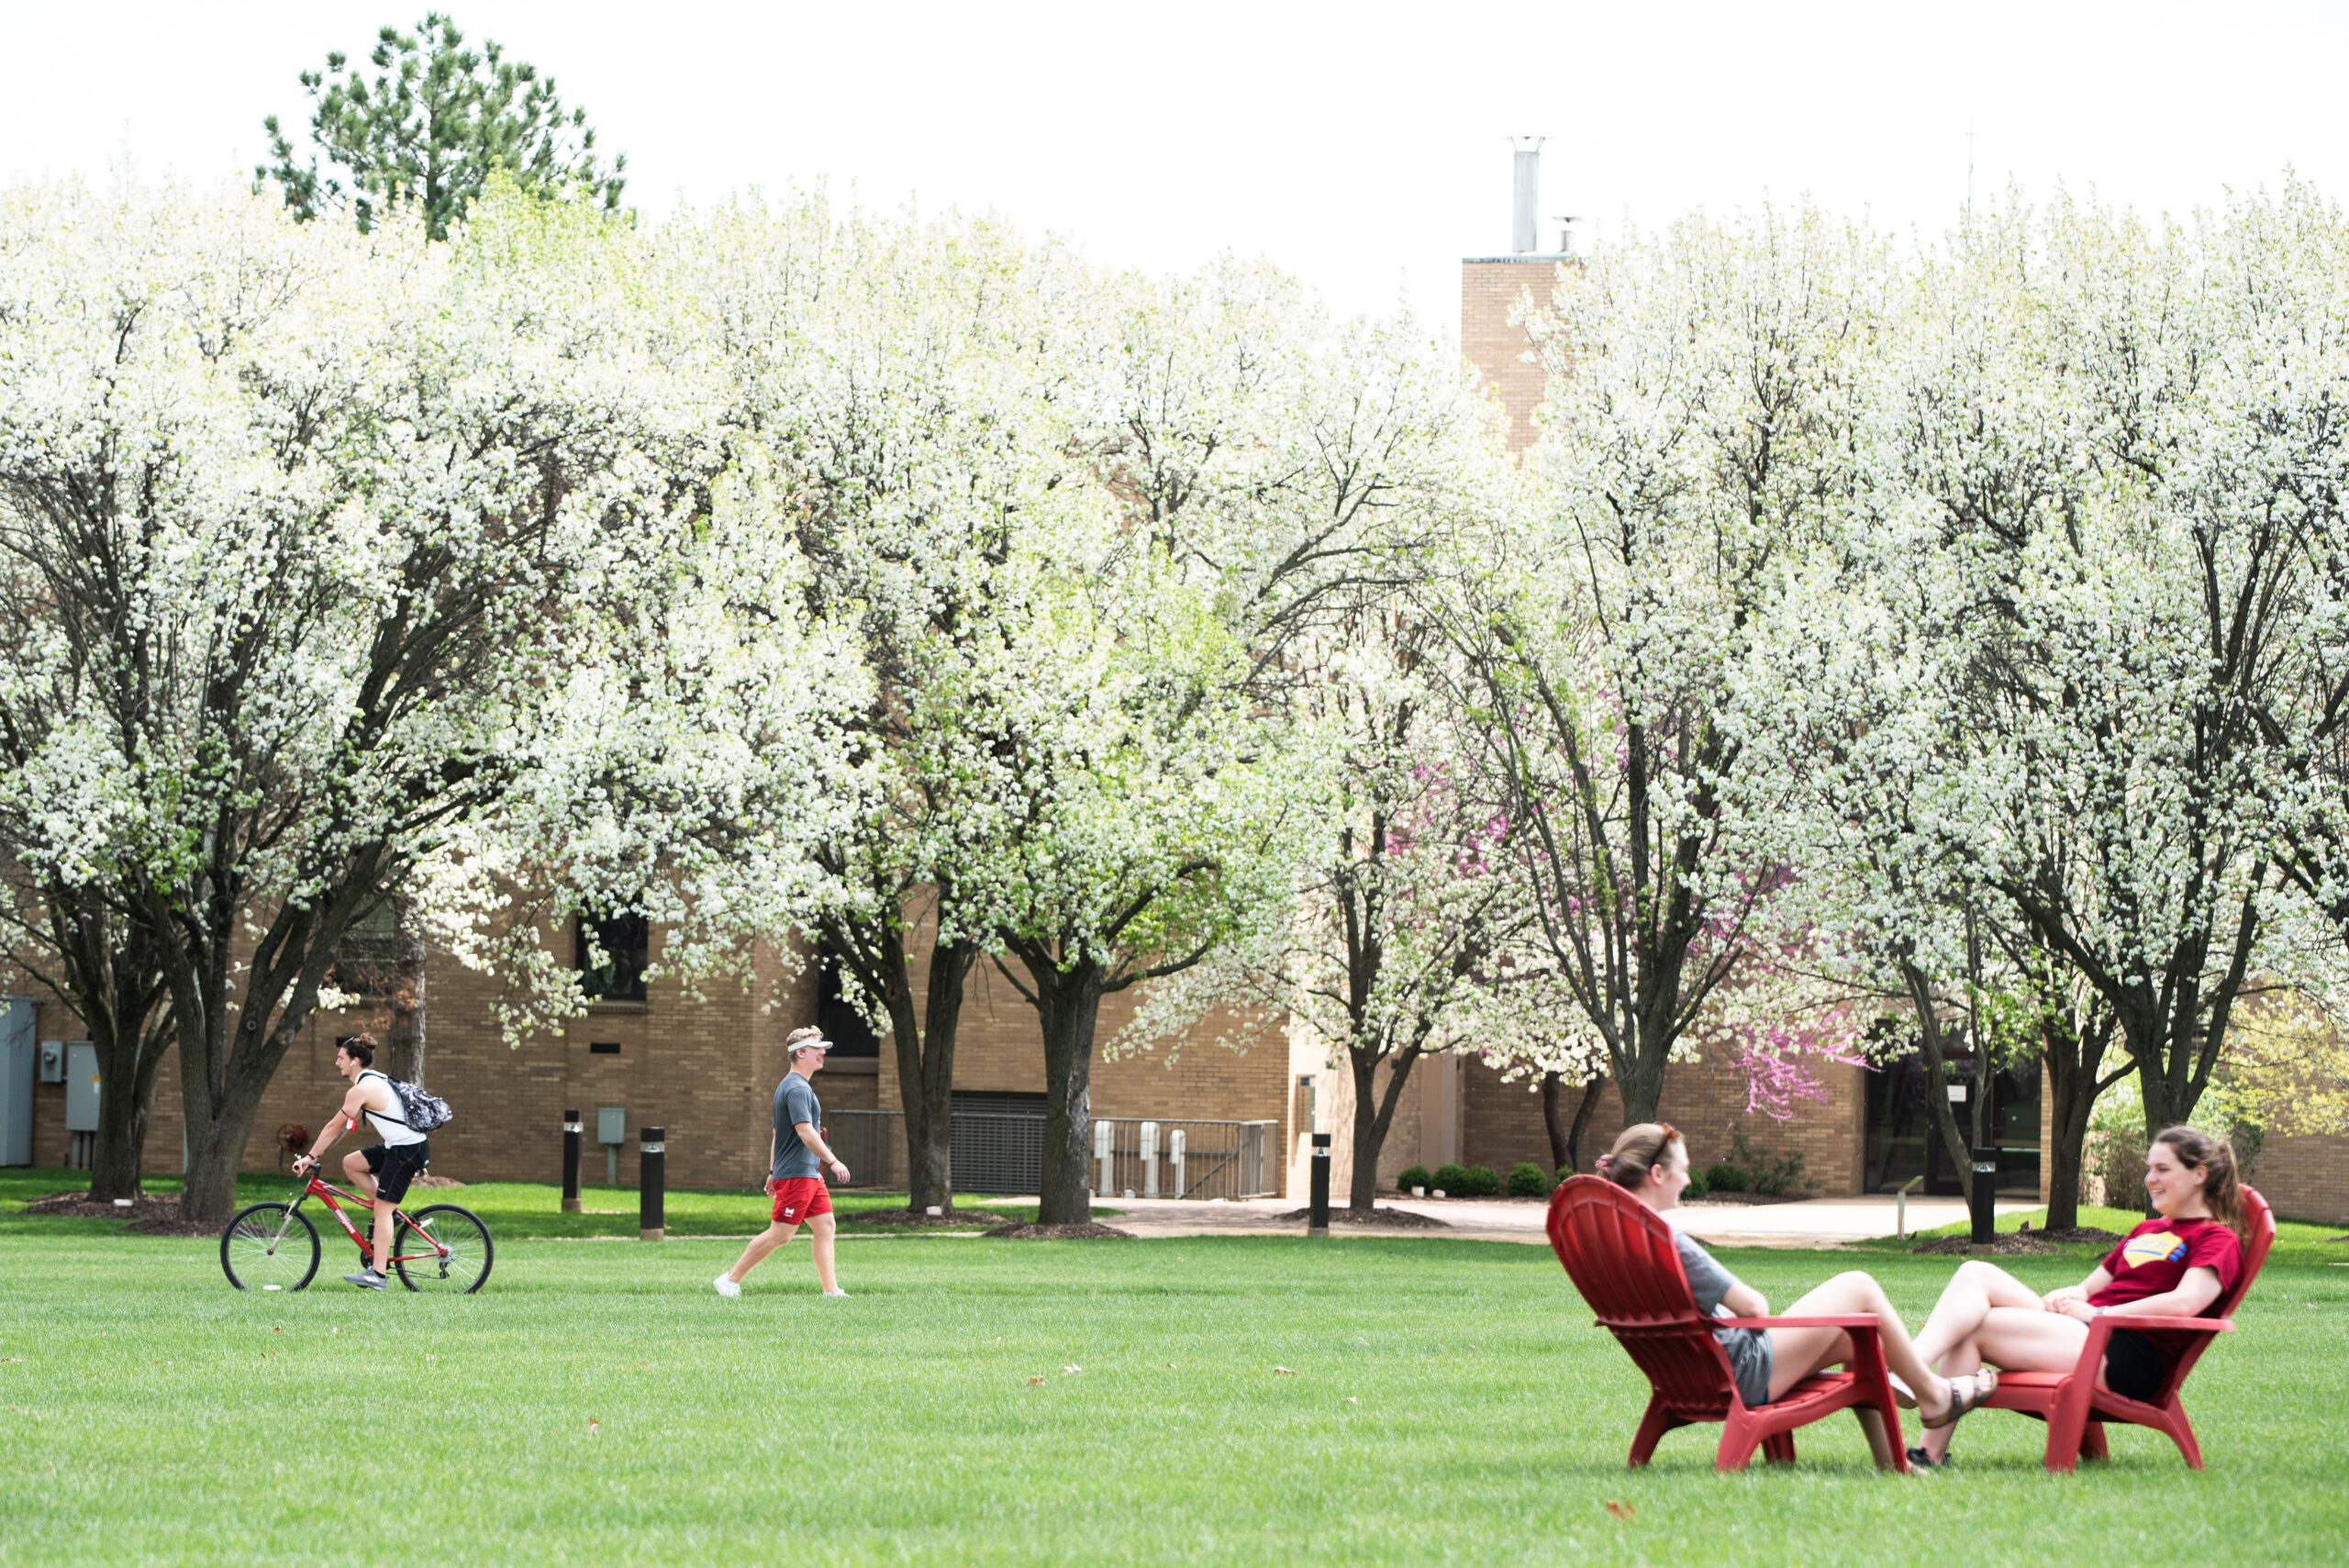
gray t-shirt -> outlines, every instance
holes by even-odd
[[[1773,1347],[1766,1331],[1745,1329],[1720,1329],[1714,1331],[1730,1361],[1740,1396],[1749,1407],[1767,1403],[1774,1363]],[[1735,1278],[1694,1240],[1677,1229],[1674,1233],[1676,1251],[1699,1314],[1709,1317],[1737,1317],[1723,1305],[1723,1298]]]
[[[782,1079],[774,1096],[774,1161],[770,1176],[775,1181],[819,1176],[820,1167],[815,1152],[807,1147],[795,1129],[803,1122],[822,1131],[822,1109],[808,1079],[793,1070]]]

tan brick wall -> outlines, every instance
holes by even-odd
[[[1756,1153],[1774,1156],[1798,1151],[1805,1157],[1805,1180],[1824,1196],[1856,1195],[1864,1178],[1865,1098],[1860,1068],[1830,1067],[1822,1076],[1830,1095],[1824,1103],[1801,1102],[1786,1122],[1746,1109],[1743,1081],[1727,1062],[1711,1058],[1667,1069],[1658,1114],[1687,1138],[1692,1165],[1699,1170],[1730,1155],[1735,1132],[1742,1130]],[[1535,1080],[1505,1081],[1497,1071],[1471,1057],[1464,1062],[1464,1163],[1489,1165],[1503,1175],[1520,1160],[1549,1168],[1550,1151]],[[1623,1124],[1620,1096],[1611,1082],[1603,1089],[1582,1148],[1585,1168],[1619,1136]],[[1579,1100],[1579,1086],[1566,1090],[1568,1117]]]
[[[1510,326],[1511,312],[1528,296],[1539,309],[1550,306],[1559,257],[1531,256],[1520,259],[1475,259],[1463,261],[1461,330],[1462,353],[1497,395],[1509,417],[1509,450],[1521,452],[1534,439],[1533,413],[1540,407],[1544,393],[1544,374],[1539,363],[1525,359],[1531,345],[1521,327]]]
[[[2349,1225],[2349,1137],[2337,1135],[2300,1136],[2269,1135],[2254,1161],[2250,1178],[2279,1218],[2306,1220],[2335,1225]]]
[[[1296,1129],[1286,1037],[1274,1026],[1239,1051],[1214,1043],[1235,1027],[1226,1015],[1210,1015],[1177,1042],[1108,1056],[1118,1032],[1132,1017],[1142,992],[1138,988],[1104,998],[1097,1035],[1097,1058],[1090,1076],[1090,1106],[1096,1118],[1271,1121],[1278,1124],[1266,1157],[1275,1173],[1284,1169]],[[988,963],[981,962],[966,987],[956,1047],[953,1084],[960,1091],[1042,1093],[1046,1086],[1040,1026],[1033,1007]],[[902,1102],[893,1040],[885,1034],[876,1087],[878,1108],[896,1109]],[[913,979],[918,1000],[927,981],[927,945],[922,943]]]

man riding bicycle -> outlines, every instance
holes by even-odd
[[[346,1154],[342,1166],[351,1184],[372,1200],[374,1218],[373,1249],[361,1273],[342,1276],[349,1283],[364,1289],[383,1290],[387,1283],[382,1265],[392,1254],[395,1211],[412,1183],[429,1162],[427,1135],[410,1127],[389,1078],[371,1067],[377,1042],[364,1033],[344,1039],[338,1046],[334,1067],[352,1084],[339,1111],[328,1121],[310,1151],[293,1162],[296,1175],[317,1167],[324,1151],[363,1116],[373,1124],[383,1141]]]

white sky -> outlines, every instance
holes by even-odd
[[[2339,105],[2349,50],[2349,6],[2236,0],[2232,4],[1780,4],[1414,6],[1186,0],[1162,5],[821,3],[617,5],[596,0],[462,0],[451,8],[474,42],[490,36],[549,73],[629,164],[629,199],[653,215],[754,184],[773,189],[821,179],[871,205],[978,207],[1070,238],[1103,261],[1184,269],[1222,250],[1271,257],[1348,310],[1384,310],[1401,296],[1439,325],[1456,321],[1458,259],[1508,249],[1510,132],[1546,133],[1542,212],[1587,215],[1602,232],[1803,195],[1897,229],[1941,230],[1963,204],[1972,120],[1977,196],[2016,181],[2036,194],[2061,181],[2153,212],[2215,202],[2227,186],[2273,185],[2288,165],[2349,197],[2349,146]],[[0,180],[132,167],[204,183],[243,177],[262,157],[264,113],[307,125],[297,73],[337,47],[362,59],[382,22],[413,25],[427,0],[306,0],[300,4],[0,0]]]

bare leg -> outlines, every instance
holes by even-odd
[[[2044,1310],[2035,1299],[2030,1307],[1995,1307],[1987,1313],[1975,1333],[1950,1349],[1939,1361],[1943,1372],[1951,1377],[1965,1375],[1986,1362],[2009,1371],[2065,1371],[2076,1364],[2087,1332],[2086,1325],[2067,1316]],[[1943,1461],[1955,1430],[1954,1426],[1926,1430],[1923,1444],[1934,1463]]]
[[[1929,1365],[1909,1339],[1903,1321],[1872,1276],[1858,1270],[1833,1277],[1785,1309],[1785,1316],[1819,1316],[1874,1313],[1881,1325],[1880,1337],[1887,1364],[1915,1393],[1925,1416],[1937,1416],[1948,1407],[1950,1392],[1947,1381]],[[1774,1360],[1770,1396],[1778,1399],[1798,1381],[1823,1368],[1849,1361],[1852,1351],[1849,1335],[1836,1329],[1770,1329]]]
[[[1939,1365],[1954,1346],[1974,1335],[1991,1310],[2002,1308],[2040,1309],[2042,1296],[1991,1262],[1973,1259],[1960,1265],[1941,1295],[1916,1340],[1917,1353],[1927,1362]],[[1945,1373],[1962,1370],[1944,1366]]]
[[[808,1223],[812,1234],[814,1257],[821,1288],[828,1293],[838,1290],[835,1254],[836,1218],[830,1212],[811,1217]]]
[[[798,1222],[786,1223],[776,1220],[759,1235],[751,1240],[738,1262],[725,1276],[739,1284],[748,1273],[772,1252],[790,1240],[797,1233]]]
[[[394,1217],[397,1207],[393,1201],[376,1196],[373,1205],[374,1213],[373,1266],[380,1273],[389,1273],[393,1248]]]
[[[342,1162],[347,1180],[365,1197],[373,1202],[376,1188],[375,1179],[369,1170],[363,1153],[355,1151],[345,1154]]]

